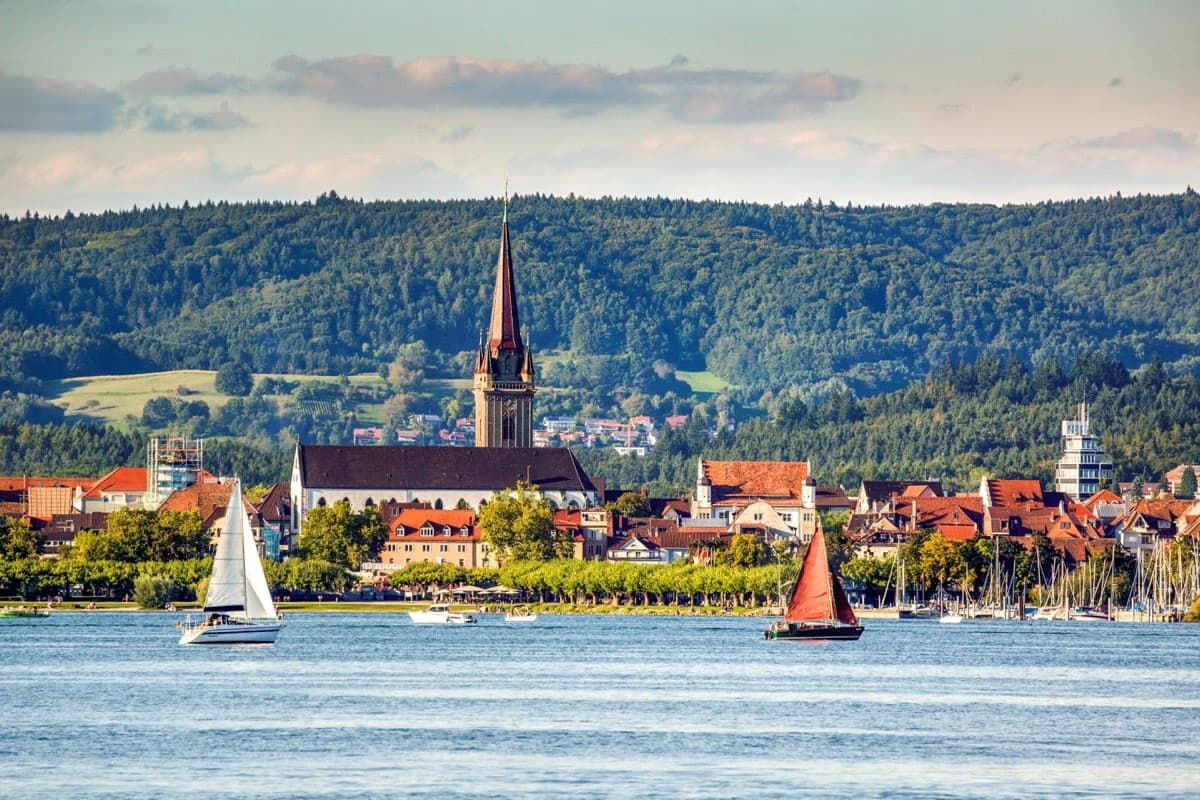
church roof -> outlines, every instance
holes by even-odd
[[[513,271],[506,200],[504,220],[502,224],[501,240],[496,272],[496,280],[488,336],[488,346],[490,350],[501,349],[521,350],[524,346],[521,339],[515,283]]]
[[[384,490],[402,488],[427,489],[498,490],[513,487],[519,481],[527,481],[546,491],[596,491],[593,484],[568,448],[477,448],[382,446],[338,446],[301,444],[298,452],[301,481],[305,487],[324,489],[375,489]]]

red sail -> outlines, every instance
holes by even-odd
[[[807,551],[785,615],[785,620],[800,621],[810,621],[835,619],[848,625],[858,625],[858,620],[836,574],[829,569],[828,555],[822,531],[818,529]]]

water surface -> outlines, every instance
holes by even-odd
[[[414,626],[401,614],[291,614],[276,646],[180,647],[174,626],[180,615],[62,611],[45,620],[5,620],[0,629],[0,797],[15,798],[695,798],[845,797],[866,798],[1196,798],[1200,792],[1200,626],[981,621],[946,627],[930,621],[872,621],[858,643],[765,642],[763,619],[544,615],[535,624],[507,625],[493,617],[476,626]]]

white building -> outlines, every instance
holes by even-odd
[[[533,485],[558,508],[589,508],[599,505],[598,491],[567,448],[472,448],[380,446],[331,446],[302,444],[297,447],[291,481],[291,503],[294,530],[299,534],[307,510],[348,500],[352,511],[360,511],[369,504],[425,502],[437,509],[454,509],[462,502],[477,510],[497,492],[512,488],[520,481]]]
[[[1081,402],[1078,407],[1078,419],[1062,420],[1062,455],[1056,466],[1056,490],[1080,502],[1087,499],[1100,490],[1102,483],[1111,481],[1113,474],[1113,462],[1100,446],[1099,437],[1090,433],[1087,404]]]

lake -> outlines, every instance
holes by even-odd
[[[180,647],[174,627],[180,613],[59,612],[46,620],[0,621],[0,796],[7,798],[774,798],[1194,798],[1200,795],[1200,625],[971,621],[956,626],[927,621],[869,620],[861,641],[823,644],[763,641],[766,619],[551,615],[521,626],[487,617],[477,626],[414,626],[400,613],[290,613],[276,646]]]

